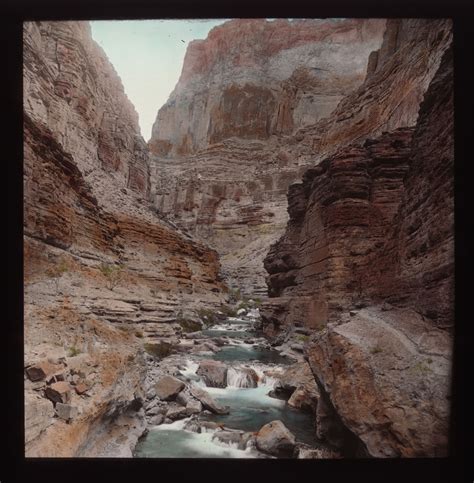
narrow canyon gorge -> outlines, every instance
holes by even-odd
[[[452,21],[445,19],[232,19],[213,28],[206,38],[188,44],[180,77],[166,104],[159,106],[149,142],[141,136],[138,115],[105,52],[93,39],[88,21],[25,22],[23,51],[24,149],[24,324],[25,452],[27,457],[278,458],[321,459],[369,457],[440,457],[448,455],[452,350],[454,331],[454,143]]]

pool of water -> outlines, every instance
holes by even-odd
[[[314,418],[311,414],[293,409],[287,405],[285,401],[273,398],[267,395],[271,388],[267,386],[260,386],[256,388],[227,388],[223,389],[217,388],[205,388],[215,400],[223,405],[229,406],[230,413],[226,415],[201,415],[200,419],[218,422],[223,424],[227,427],[247,431],[257,431],[264,425],[274,420],[281,420],[295,436],[297,441],[309,444],[315,444]]]
[[[215,360],[232,362],[243,361],[251,361],[253,360],[265,363],[270,363],[284,365],[291,364],[293,361],[286,357],[281,355],[275,349],[260,348],[250,345],[232,345],[223,347],[221,350],[213,354],[212,358]]]

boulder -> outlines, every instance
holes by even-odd
[[[165,416],[162,414],[156,414],[158,415],[154,415],[151,419],[150,417],[149,423],[151,426],[155,425],[159,425],[164,422]]]
[[[269,454],[282,457],[291,457],[295,446],[296,441],[294,436],[280,420],[275,420],[263,426],[258,432],[256,436],[256,444],[258,449]]]
[[[62,381],[51,384],[51,386],[47,387],[45,391],[45,396],[49,399],[55,403],[61,403],[65,404],[69,402],[71,397],[71,387],[68,382],[63,381]]]
[[[202,404],[199,400],[192,399],[187,403],[186,407],[186,411],[188,415],[195,414],[197,414],[201,412],[203,408]]]
[[[215,387],[224,388],[227,386],[227,373],[228,367],[223,363],[218,361],[210,360],[206,360],[201,362],[198,369],[195,373],[202,377],[207,386],[211,387]]]
[[[185,385],[182,381],[172,376],[167,375],[160,378],[157,382],[154,387],[156,394],[161,400],[172,400],[184,389]]]
[[[298,387],[292,394],[287,403],[291,407],[298,409],[301,409],[313,412],[316,408],[317,404],[315,400],[303,387]]]
[[[55,407],[57,416],[65,421],[69,421],[75,418],[78,414],[78,408],[75,406],[58,402]]]
[[[229,412],[227,407],[220,406],[206,391],[194,385],[190,389],[192,395],[201,402],[203,407],[216,414],[228,414]]]
[[[62,373],[64,369],[63,365],[58,364],[54,364],[48,361],[43,361],[26,368],[26,373],[29,379],[34,382],[44,380],[54,375],[58,375]]]
[[[237,431],[229,431],[223,430],[225,431],[218,431],[213,435],[213,439],[217,439],[222,442],[227,444],[237,446],[238,449],[246,449],[242,442],[242,434]]]
[[[188,416],[186,408],[176,403],[170,403],[166,416],[167,420],[168,418],[173,421],[179,419],[181,419],[187,416]]]

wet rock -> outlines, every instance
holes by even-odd
[[[71,387],[68,382],[63,381],[61,382],[57,382],[46,388],[45,392],[45,396],[49,399],[55,403],[61,403],[65,404],[69,402],[71,398]]]
[[[66,421],[69,421],[75,418],[78,414],[78,407],[67,404],[65,404],[58,402],[55,407],[58,417]]]
[[[339,459],[343,457],[339,452],[326,448],[312,448],[306,445],[299,443],[295,449],[295,455],[297,459]]]
[[[245,449],[245,447],[242,447],[242,434],[237,431],[229,431],[223,430],[225,431],[218,431],[214,434],[213,439],[217,439],[220,441],[229,445],[233,445],[237,446],[237,448],[241,449]]]
[[[154,387],[156,394],[161,400],[172,400],[184,389],[185,385],[182,381],[172,376],[167,375],[160,378],[157,382]]]
[[[204,408],[216,414],[229,414],[228,408],[220,405],[204,390],[194,385],[190,389],[192,395],[201,402]]]
[[[214,387],[225,388],[227,385],[227,373],[228,369],[225,363],[217,361],[210,360],[206,360],[201,362],[197,371],[195,372],[205,381],[206,385],[210,387]]]
[[[256,436],[256,444],[258,449],[266,453],[282,457],[291,457],[296,441],[294,436],[280,420],[275,420],[263,426],[258,432]]]

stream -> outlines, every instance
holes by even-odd
[[[183,419],[151,427],[146,435],[138,442],[134,453],[134,457],[171,458],[272,458],[259,452],[252,446],[244,447],[232,441],[222,441],[214,435],[216,430],[201,428],[201,432],[195,432],[188,429],[191,420],[215,422],[233,430],[248,432],[256,432],[264,425],[275,420],[280,420],[293,434],[298,442],[307,444],[313,447],[318,447],[314,434],[314,414],[291,408],[285,400],[273,398],[268,395],[278,381],[274,376],[294,361],[282,355],[277,351],[265,345],[265,340],[254,331],[254,317],[228,317],[223,323],[201,331],[202,335],[209,339],[227,337],[227,344],[214,353],[186,355],[185,369],[180,370],[181,374],[186,380],[208,392],[218,404],[229,407],[229,414],[215,414],[208,411]],[[224,362],[229,366],[227,374],[227,388],[208,387],[203,380],[196,372],[202,359],[212,359]],[[257,387],[248,387],[246,369],[253,369],[258,375]]]

